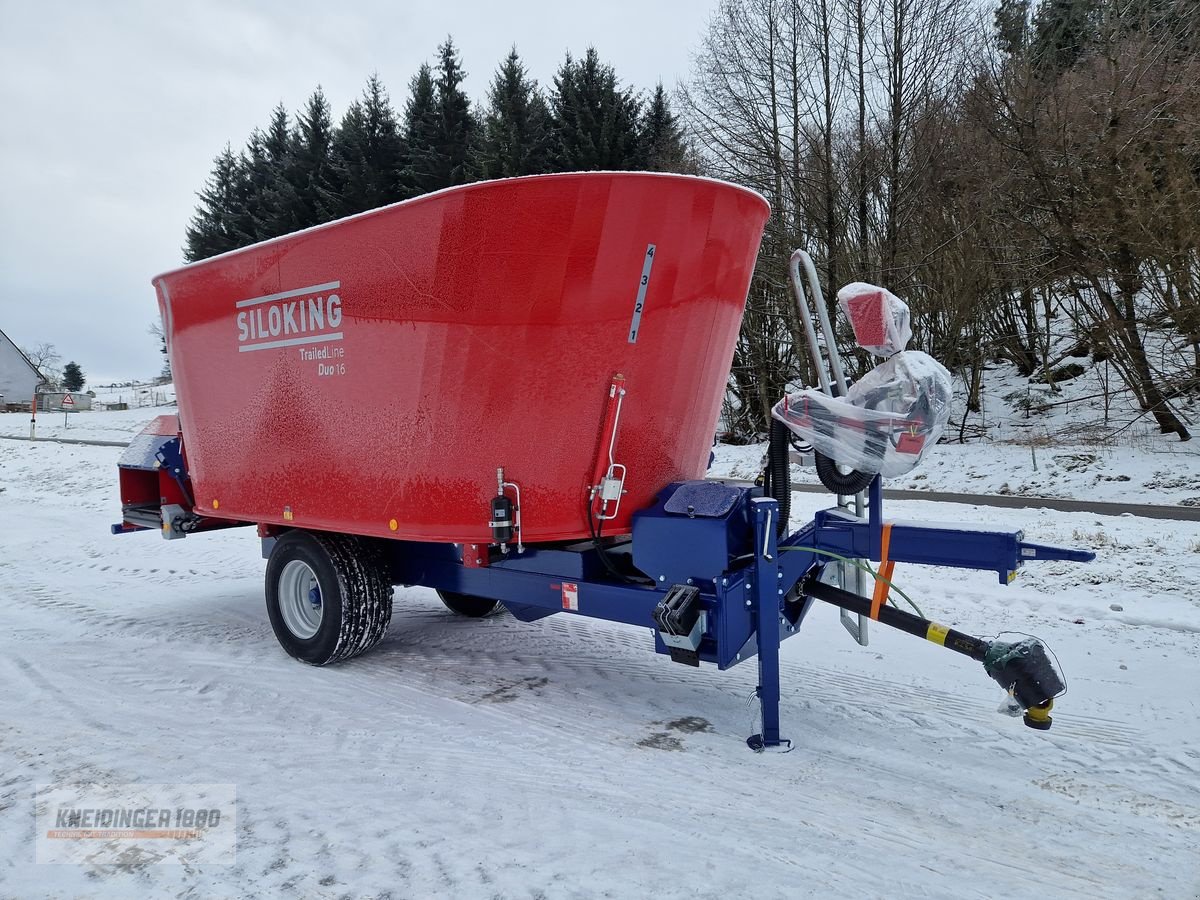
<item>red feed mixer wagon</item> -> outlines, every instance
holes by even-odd
[[[178,416],[161,416],[132,443],[119,462],[123,517],[114,534],[153,528],[169,540],[216,528],[256,525],[267,558],[267,611],[284,650],[318,666],[354,656],[381,640],[390,624],[393,584],[432,586],[456,613],[481,617],[503,607],[525,622],[558,613],[596,617],[649,627],[657,650],[682,663],[727,666],[758,656],[764,726],[753,747],[780,747],[778,653],[817,597],[923,635],[937,625],[820,582],[831,559],[880,559],[881,507],[875,477],[871,517],[852,521],[836,509],[793,532],[787,525],[787,478],[773,478],[770,491],[703,479],[768,208],[755,192],[710,179],[644,173],[580,173],[509,179],[449,189],[198,262],[154,278],[177,390]],[[1086,554],[1027,545],[1018,534],[898,525],[890,528],[890,559],[992,569],[1004,580],[1029,558],[1086,558]],[[1040,646],[992,645],[964,635],[971,651],[1038,722],[1061,687]]]

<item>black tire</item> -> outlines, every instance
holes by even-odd
[[[306,663],[321,666],[354,657],[372,648],[383,638],[390,624],[392,608],[392,588],[383,556],[372,543],[355,537],[293,530],[280,537],[272,550],[266,569],[266,602],[268,614],[277,640],[288,654]],[[305,578],[305,566],[310,585],[315,580],[316,598],[310,601],[320,612],[310,617],[311,634],[304,634],[309,629],[289,627],[288,616],[296,623],[295,612],[289,612],[282,606],[295,591],[297,572]]]
[[[446,607],[458,615],[471,618],[484,618],[498,611],[500,607],[500,602],[471,595],[438,590],[438,595]]]

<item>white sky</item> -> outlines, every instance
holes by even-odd
[[[248,0],[183,3],[82,0],[0,0],[0,104],[5,120],[0,143],[0,327],[21,347],[51,341],[64,358],[79,361],[91,384],[156,375],[162,359],[146,327],[158,317],[149,278],[180,263],[186,224],[214,157],[228,140],[238,149],[256,126],[266,126],[272,108],[281,101],[294,113],[319,83],[331,102],[335,123],[373,71],[378,71],[399,113],[409,80],[422,61],[432,61],[438,44],[452,34],[463,58],[468,94],[480,100],[496,66],[514,42],[532,75],[547,86],[567,50],[580,56],[591,43],[627,84],[646,91],[661,79],[669,89],[687,76],[690,51],[696,46],[716,0],[611,0],[583,3],[541,0],[414,2],[333,2]]]

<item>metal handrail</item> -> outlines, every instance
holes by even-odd
[[[835,334],[811,255],[803,249],[796,249],[789,259],[789,274],[797,306],[821,389],[827,396],[847,396],[848,385],[837,346]],[[858,614],[856,622],[846,610],[842,609],[839,614],[842,624],[860,645],[868,646],[868,632],[867,617]],[[860,492],[853,496],[853,513],[861,519],[865,510],[865,493]],[[855,568],[853,574],[856,593],[865,597],[865,576],[861,569]],[[809,302],[810,295],[825,344],[823,354],[817,335]],[[847,574],[845,563],[835,563],[840,585],[844,588]],[[838,495],[838,506],[851,509],[848,496]],[[805,271],[808,293],[801,278],[801,265]]]
[[[804,266],[808,286],[824,340],[833,382],[837,388],[837,396],[845,396],[848,385],[836,343],[836,338],[824,299],[816,269],[810,254],[801,248],[793,252],[789,262],[789,272],[796,301],[817,369],[823,392],[832,396],[828,374],[823,369],[823,359],[812,322],[812,316],[800,277],[800,265]]]

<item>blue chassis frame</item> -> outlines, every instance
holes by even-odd
[[[501,556],[480,567],[464,565],[460,546],[389,540],[393,582],[494,599],[505,604],[518,619],[529,622],[555,613],[584,616],[654,629],[656,652],[668,653],[651,614],[674,583],[697,586],[707,618],[698,657],[723,670],[757,656],[759,674],[757,692],[762,711],[762,732],[747,741],[756,749],[790,744],[780,733],[780,643],[797,632],[814,599],[801,593],[799,584],[829,561],[826,553],[879,561],[882,547],[882,490],[878,476],[870,487],[869,519],[859,519],[836,507],[818,512],[812,522],[782,538],[776,535],[780,504],[757,489],[710,482],[684,482],[666,487],[655,506],[636,514],[631,545],[636,565],[656,580],[654,586],[626,583],[607,575],[592,543],[553,548],[527,547],[524,553]],[[1010,582],[1026,559],[1089,561],[1094,553],[1025,543],[1022,533],[899,522],[892,522],[888,556],[893,561],[995,571],[1002,584]],[[722,489],[728,510],[681,514],[667,509],[672,496],[684,489],[704,495]],[[268,555],[273,538],[264,538],[264,555]],[[564,582],[573,587],[568,604]]]
[[[652,613],[674,584],[696,586],[706,618],[697,657],[723,670],[757,656],[759,677],[757,691],[762,710],[762,731],[747,741],[756,750],[791,743],[780,736],[780,643],[797,632],[814,599],[802,593],[801,583],[835,556],[880,561],[883,544],[883,503],[881,481],[877,476],[869,487],[868,519],[861,519],[837,507],[817,512],[812,522],[781,538],[778,533],[779,504],[759,489],[710,481],[681,482],[665,487],[654,505],[635,514],[631,547],[635,567],[653,578],[653,586],[620,581],[609,575],[592,542],[553,547],[533,546],[518,554],[490,555],[486,565],[466,565],[460,545],[382,540],[390,556],[392,583],[422,586],[501,601],[520,620],[531,621],[560,612],[647,627],[655,633],[655,651],[668,654]],[[1002,585],[1011,581],[1024,562],[1031,560],[1091,561],[1095,553],[1026,543],[1022,533],[891,521],[887,555],[891,561],[995,571]],[[139,470],[167,466],[187,495],[188,480],[177,437],[151,436],[134,440],[118,465]],[[113,526],[113,534],[144,530],[144,526],[123,522]],[[225,527],[242,523],[208,519],[201,527]],[[263,537],[263,556],[268,557],[276,538]]]

